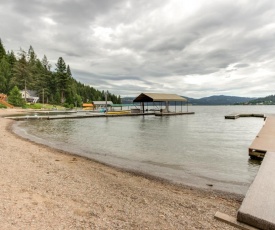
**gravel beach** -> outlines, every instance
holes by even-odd
[[[13,121],[0,117],[0,160],[1,164],[0,171],[1,180],[0,189],[0,213],[1,229],[129,229],[236,229],[213,218],[217,210],[235,217],[241,203],[242,197],[235,195],[206,190],[176,185],[163,181],[144,176],[138,175],[107,166],[91,160],[64,152],[23,139],[11,132]],[[17,113],[21,110],[11,109],[0,109],[0,116]]]

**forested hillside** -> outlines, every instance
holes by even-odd
[[[188,100],[191,104],[196,105],[231,105],[239,103],[245,103],[256,98],[242,97],[232,96],[218,95],[214,95],[209,97],[205,97],[198,99],[188,98]]]
[[[120,103],[120,96],[117,96],[108,92],[100,91],[76,81],[73,77],[69,65],[66,64],[62,57],[59,57],[54,67],[51,66],[48,61],[46,55],[40,60],[37,56],[31,45],[28,52],[21,50],[16,56],[13,51],[6,51],[0,39],[0,92],[9,95],[10,91],[16,86],[21,90],[25,89],[25,87],[29,90],[34,90],[40,98],[40,102],[44,99],[44,103],[75,105],[76,102],[79,107],[84,102],[88,102],[101,100],[105,100],[105,92],[108,96],[108,100],[110,100],[114,103]]]
[[[260,98],[253,100],[250,101],[246,104],[255,105],[260,105],[258,104],[262,105],[260,104],[267,105],[275,105],[275,95],[270,95],[266,97]]]
[[[199,98],[201,99],[196,99],[184,96],[181,96],[187,99],[188,99],[188,103],[194,105],[231,105],[241,103],[246,103],[251,100],[256,98],[240,97],[233,96],[217,95],[219,96],[215,95],[214,96]],[[132,103],[134,99],[134,97],[124,97],[126,98],[122,98],[122,103]],[[178,103],[179,105],[182,103]]]

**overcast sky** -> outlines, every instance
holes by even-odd
[[[129,0],[9,0],[0,2],[0,37],[6,50],[17,52],[21,48],[27,51],[32,44],[38,58],[42,59],[45,54],[53,66],[53,71],[58,58],[62,57],[71,68],[74,79],[90,85],[100,90],[108,90],[115,94],[123,96],[136,96],[142,92],[153,92],[172,93],[197,98],[214,95],[221,95],[258,97],[275,94],[275,0]]]

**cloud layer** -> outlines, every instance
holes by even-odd
[[[213,95],[258,96],[266,96],[274,93],[275,85],[275,0],[256,0],[252,2],[247,0],[215,0],[211,1],[197,0],[190,1],[184,0],[153,0],[149,1],[141,0],[137,1],[131,0],[57,0],[53,1],[39,0],[8,0],[0,3],[0,37],[7,50],[17,51],[21,47],[27,51],[31,44],[40,58],[45,54],[54,66],[58,58],[62,56],[66,63],[70,65],[74,78],[101,90],[107,90],[123,96],[135,96],[141,92],[152,92],[175,93],[197,98]]]

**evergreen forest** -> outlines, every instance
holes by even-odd
[[[120,96],[117,96],[107,91],[100,91],[88,85],[85,85],[75,80],[72,75],[69,64],[67,65],[62,57],[58,58],[57,62],[53,68],[47,59],[46,54],[40,61],[31,45],[27,52],[21,49],[18,54],[15,55],[13,51],[6,51],[0,38],[0,92],[9,95],[15,87],[21,90],[27,89],[35,91],[41,102],[58,105],[65,105],[82,106],[82,103],[105,100],[105,94],[107,94],[108,101],[111,101],[116,104],[121,102]]]

